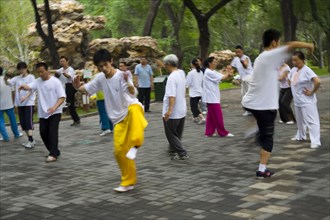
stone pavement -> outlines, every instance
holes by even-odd
[[[242,117],[239,89],[222,91],[222,99],[226,128],[236,135],[232,138],[204,138],[203,132],[204,126],[195,125],[191,120],[190,112],[186,121],[183,142],[191,157],[189,161],[171,161],[167,153],[167,143],[163,130],[161,118],[161,103],[154,103],[151,107],[152,112],[146,115],[149,122],[145,137],[145,144],[138,153],[137,162],[139,180],[135,190],[124,194],[118,194],[111,190],[119,184],[119,170],[112,154],[112,136],[99,137],[98,115],[83,119],[79,127],[70,127],[71,120],[60,123],[60,147],[63,153],[56,163],[47,164],[43,161],[46,151],[37,133],[37,147],[28,151],[19,145],[26,140],[26,136],[9,143],[0,143],[1,174],[0,205],[1,210],[0,219],[21,220],[37,220],[41,219],[58,220],[74,219],[80,220],[155,219],[160,220],[171,219],[175,220],[188,219],[291,219],[330,220],[329,175],[329,118],[330,114],[329,99],[329,77],[322,77],[323,85],[318,95],[322,134],[322,148],[315,150],[309,149],[309,143],[295,143],[289,140],[296,132],[296,126],[276,124],[275,146],[269,167],[274,169],[278,175],[273,178],[259,181],[255,179],[255,173],[258,163],[258,149],[252,140],[244,140],[243,136],[246,129],[254,123],[252,117]]]

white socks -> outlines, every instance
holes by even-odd
[[[126,155],[127,158],[133,160],[136,158],[136,154],[138,150],[136,147],[132,147],[128,152]]]
[[[259,168],[258,171],[265,172],[266,168],[266,164],[259,164]]]

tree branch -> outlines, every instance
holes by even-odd
[[[221,1],[214,6],[210,11],[206,13],[206,16],[205,16],[207,20],[212,16],[221,8],[231,1],[233,0],[223,0]]]
[[[330,32],[329,30],[330,30],[329,26],[325,23],[319,15],[315,0],[309,0],[311,8],[311,12],[314,19],[321,27],[323,29],[326,31]],[[328,3],[328,7],[330,10],[330,3]]]
[[[31,0],[31,2],[33,6],[35,12],[36,24],[36,28],[39,34],[44,41],[47,42],[47,37],[48,37],[44,32],[41,25],[41,20],[38,10],[36,0]]]

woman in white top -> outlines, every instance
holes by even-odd
[[[17,65],[17,70],[19,71],[20,75],[14,77],[14,78],[7,80],[8,84],[15,87],[15,101],[14,105],[18,107],[18,112],[20,124],[23,131],[25,131],[28,137],[28,142],[23,144],[24,147],[29,149],[33,148],[35,144],[35,140],[33,138],[33,132],[34,128],[33,121],[33,117],[35,101],[36,98],[35,91],[28,91],[18,90],[19,86],[24,84],[28,84],[35,80],[34,75],[28,73],[28,65],[24,62],[19,62]]]
[[[288,81],[288,75],[290,71],[290,67],[285,63],[283,63],[280,68],[279,71],[280,92],[279,99],[279,111],[280,119],[279,123],[286,123],[287,125],[291,125],[295,123],[295,119],[291,106],[292,98],[293,100],[291,89]]]
[[[311,141],[311,148],[317,148],[321,146],[320,137],[320,123],[317,105],[316,91],[317,91],[321,83],[319,78],[310,68],[305,65],[305,57],[303,53],[298,51],[293,54],[292,58],[293,64],[296,66],[290,71],[289,78],[292,92],[294,100],[296,117],[298,130],[296,136],[291,140],[306,140],[306,125],[308,128]]]
[[[208,110],[207,114],[206,121],[205,137],[209,137],[214,135],[216,130],[220,136],[225,137],[230,137],[235,136],[230,133],[225,129],[222,111],[220,103],[220,94],[219,83],[224,79],[228,78],[232,74],[228,72],[223,74],[216,71],[217,62],[214,57],[210,57],[206,59],[205,64],[206,69],[204,73],[203,84],[203,90],[202,97],[203,101],[207,103]]]
[[[198,124],[203,124],[205,123],[205,119],[198,107],[198,104],[201,99],[202,93],[203,73],[200,66],[199,67],[198,60],[194,58],[191,62],[191,65],[192,69],[188,74],[186,80],[186,87],[189,88],[190,103],[190,107],[193,114],[193,121]]]

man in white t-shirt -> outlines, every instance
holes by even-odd
[[[178,159],[183,160],[189,159],[187,152],[183,147],[181,141],[182,136],[183,132],[186,113],[186,101],[185,94],[186,90],[185,85],[185,74],[183,70],[178,69],[178,59],[176,55],[171,54],[164,57],[164,64],[166,69],[170,75],[167,80],[163,102],[163,122],[167,139],[169,143],[169,153],[173,161]]]
[[[36,90],[38,93],[38,109],[39,125],[40,135],[49,153],[48,157],[46,158],[46,162],[55,162],[60,154],[58,147],[58,137],[59,123],[61,119],[62,107],[62,103],[64,102],[66,95],[60,81],[54,77],[50,75],[47,63],[41,62],[36,65],[36,69],[40,77],[28,84],[24,84],[19,86],[19,90]]]
[[[72,83],[75,77],[75,73],[74,69],[70,66],[69,65],[68,58],[64,56],[61,56],[60,59],[61,68],[55,71],[55,74],[65,86],[64,86],[67,98],[66,97],[66,102],[69,109],[70,114],[73,121],[73,125],[72,123],[71,126],[75,126],[80,124],[80,118],[76,110],[75,103],[75,97],[76,91],[73,87]]]
[[[307,48],[313,52],[314,46],[311,44],[300,42],[288,42],[286,46],[280,48],[280,39],[281,35],[279,31],[273,29],[269,29],[263,33],[263,41],[264,51],[255,59],[254,70],[249,90],[243,98],[242,103],[243,107],[248,111],[252,113],[255,118],[256,118],[259,130],[258,137],[258,141],[261,146],[260,155],[261,155],[259,167],[256,173],[256,178],[261,179],[270,177],[275,173],[266,169],[266,166],[270,157],[273,147],[274,123],[279,105],[278,101],[279,97],[278,86],[278,69],[285,59],[289,58],[289,52],[297,48]]]
[[[252,64],[250,58],[244,54],[244,51],[242,46],[238,44],[235,48],[235,50],[236,58],[235,56],[230,65],[236,69],[240,76],[241,84],[241,96],[244,97],[244,96],[248,90],[249,86],[249,82],[252,76],[253,72]],[[252,114],[247,111],[245,111],[242,116],[247,116]]]
[[[89,94],[93,94],[101,90],[103,91],[107,114],[114,125],[114,154],[121,171],[121,181],[120,186],[113,189],[117,192],[126,192],[134,189],[134,185],[137,183],[136,173],[135,160],[137,149],[144,143],[144,130],[148,123],[144,117],[144,113],[142,105],[136,97],[136,90],[133,84],[131,75],[122,71],[113,68],[112,63],[112,57],[109,51],[105,49],[101,49],[96,52],[93,57],[93,62],[101,72],[96,75],[94,79],[84,85],[80,85],[80,77],[76,77],[74,81],[74,87],[81,92],[86,92]]]

